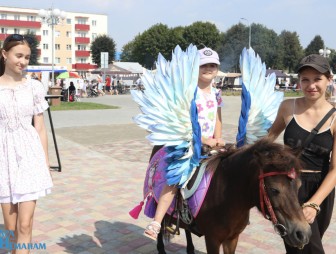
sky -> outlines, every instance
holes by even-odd
[[[57,8],[67,12],[76,12],[102,14],[108,15],[108,35],[117,43],[117,51],[121,51],[122,47],[136,36],[156,24],[161,23],[166,25],[171,28],[178,26],[187,26],[197,21],[210,22],[214,23],[220,31],[225,32],[232,26],[241,22],[248,26],[250,24],[255,23],[263,25],[279,34],[284,30],[292,32],[297,32],[301,45],[305,48],[312,40],[316,35],[320,35],[325,42],[325,46],[332,49],[336,49],[336,27],[335,22],[336,0],[283,0],[279,1],[269,0],[176,0],[56,0],[0,0],[0,6],[4,6],[39,9]],[[252,43],[253,49],[253,28],[251,31]],[[248,34],[245,42],[248,44]]]

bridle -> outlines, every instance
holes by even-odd
[[[285,226],[279,223],[278,222],[269,198],[266,192],[266,187],[264,182],[264,178],[267,177],[279,175],[287,175],[288,178],[292,179],[296,179],[297,175],[297,174],[294,168],[287,172],[273,172],[265,173],[261,170],[259,177],[259,187],[260,199],[261,211],[264,217],[267,219],[272,221],[275,231],[282,237],[286,236],[287,234],[287,230]],[[266,204],[270,217],[267,215],[265,209],[264,204]]]

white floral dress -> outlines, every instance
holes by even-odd
[[[28,80],[14,88],[9,88],[0,85],[0,203],[11,203],[15,204],[19,202],[34,200],[49,193],[53,185],[49,169],[46,163],[45,154],[38,134],[36,130],[32,125],[33,115],[40,114],[49,107],[45,97],[45,91],[42,84],[38,80]]]
[[[198,87],[196,98],[196,103],[198,114],[198,121],[200,125],[201,129],[202,137],[207,138],[213,138],[215,130],[216,121],[217,117],[217,109],[224,106],[221,94],[221,90],[211,87],[210,93],[205,93],[200,89]]]

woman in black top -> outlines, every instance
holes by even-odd
[[[317,254],[325,253],[322,244],[322,237],[330,223],[333,209],[335,193],[334,188],[336,184],[336,153],[331,153],[336,144],[336,125],[334,121],[336,114],[334,112],[322,126],[317,134],[301,153],[300,156],[302,163],[301,178],[302,184],[299,191],[299,200],[302,204],[304,215],[310,225],[312,230],[312,235],[309,243],[301,250],[285,245],[287,253],[293,254],[294,253]],[[284,129],[284,143],[292,148],[296,150],[301,149],[307,137],[313,129],[330,110],[332,106],[328,101],[326,97],[327,86],[332,82],[332,74],[328,61],[322,56],[313,54],[303,58],[298,69],[299,80],[304,96],[296,99],[290,99],[283,101],[280,107],[276,118],[269,132],[269,137],[275,140]]]

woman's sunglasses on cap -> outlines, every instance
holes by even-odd
[[[27,41],[29,45],[33,43],[33,39],[30,37],[24,37],[23,35],[17,34],[13,34],[9,36],[5,39],[4,44],[7,43],[11,42],[12,41]]]

